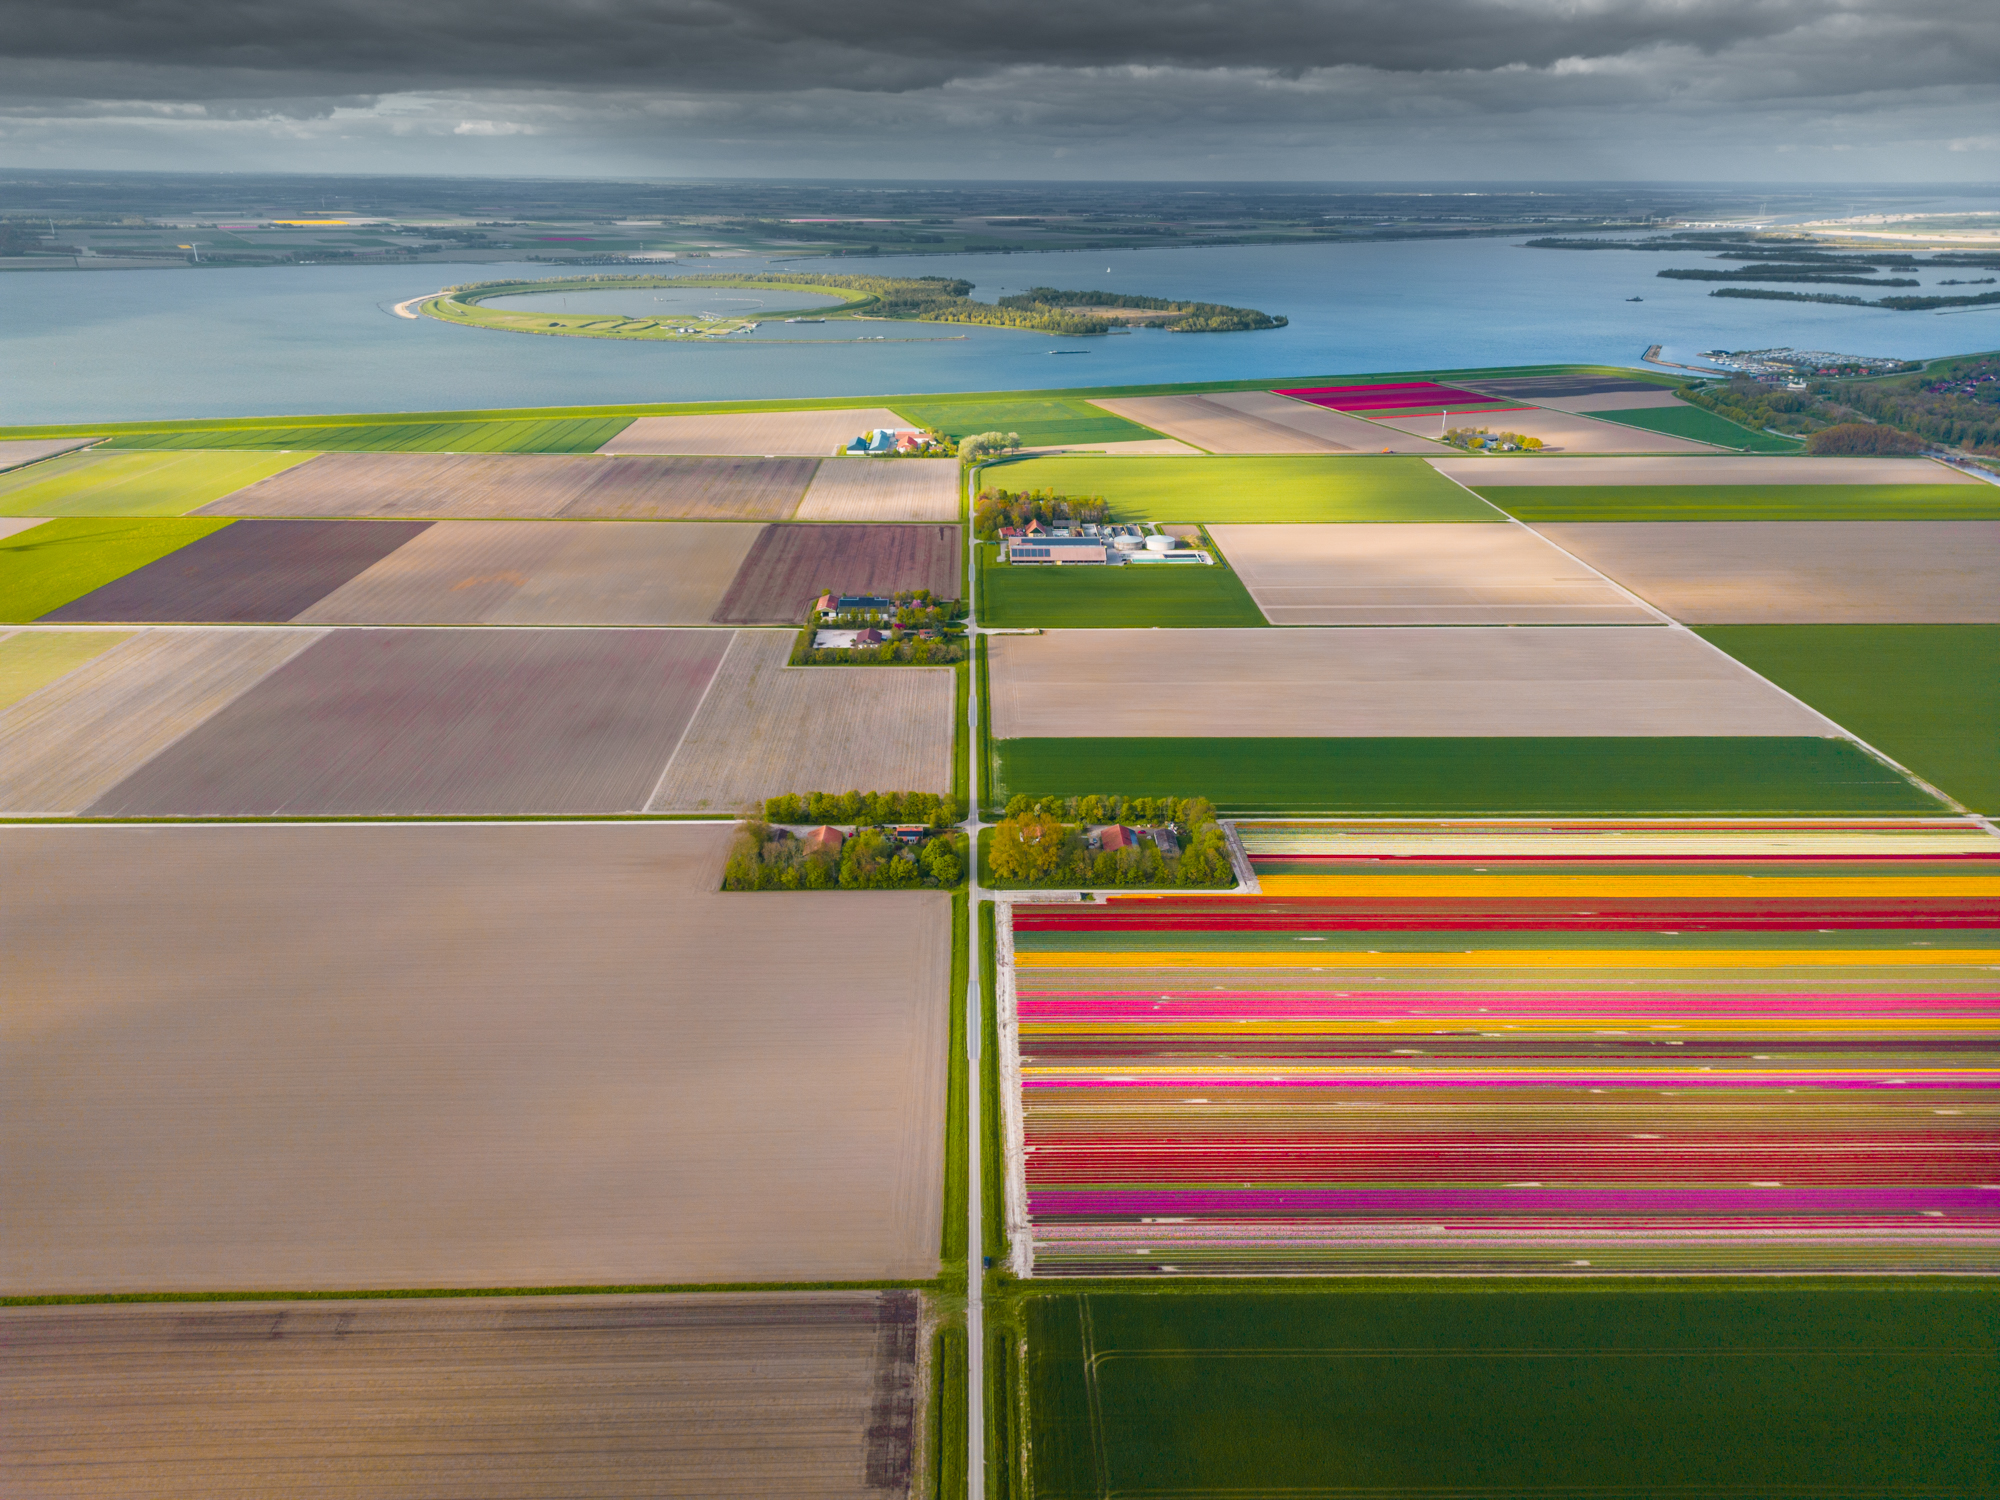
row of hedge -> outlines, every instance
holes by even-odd
[[[846,839],[837,853],[807,849],[804,841],[781,829],[754,822],[741,826],[725,865],[723,889],[734,891],[771,890],[824,890],[951,889],[962,883],[966,868],[966,835],[951,829],[928,836],[913,847],[877,828],[862,826]]]
[[[1211,804],[1204,798],[1133,798],[1094,795],[1068,798],[1013,799],[994,830],[987,857],[996,878],[1019,885],[1056,888],[1105,887],[1228,888],[1237,882],[1225,834]],[[1135,849],[1091,850],[1085,830],[1093,824],[1129,823],[1143,827],[1170,827],[1178,847],[1175,852],[1162,851],[1149,838]]]

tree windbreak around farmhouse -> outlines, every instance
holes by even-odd
[[[967,842],[964,834],[954,829],[934,832],[911,844],[882,829],[863,825],[845,837],[837,851],[809,844],[791,832],[758,821],[742,824],[725,865],[723,889],[733,891],[770,890],[833,890],[952,889],[961,883],[966,869]]]
[[[1102,496],[1066,497],[1049,490],[1011,492],[1004,489],[987,489],[980,492],[975,501],[973,519],[975,536],[982,540],[995,540],[1003,527],[1022,528],[1035,521],[1052,528],[1085,524],[1102,524],[1108,517],[1108,506]]]
[[[1126,798],[1111,794],[1078,797],[1033,799],[1018,795],[1007,804],[1002,821],[995,826],[987,856],[995,878],[1012,884],[1061,888],[1096,887],[1228,888],[1237,882],[1225,834],[1210,803],[1204,798]],[[1135,846],[1116,849],[1091,848],[1091,828],[1127,825],[1143,829],[1166,828],[1176,852],[1163,851],[1152,837],[1142,838]]]

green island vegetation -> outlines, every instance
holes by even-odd
[[[1302,738],[1217,736],[990,739],[988,788],[991,800],[1064,794],[1075,783],[1077,766],[1143,796],[1203,784],[1223,814],[1491,816],[1690,814],[1740,815],[1937,814],[1941,805],[1923,790],[1846,739],[1811,737],[1404,737]]]
[[[1005,1359],[994,1409],[1025,1426],[1005,1492],[1061,1500],[1278,1495],[1990,1494],[2000,1457],[2000,1360],[1995,1335],[2000,1293],[1975,1279],[1804,1280],[1345,1282],[1336,1289],[1209,1280],[1140,1290],[1116,1281],[1003,1285],[988,1315]]]
[[[252,455],[228,452],[112,453],[99,449],[53,457],[0,475],[0,516],[178,516],[307,460],[312,455]]]
[[[1864,264],[1843,265],[1840,272],[1827,271],[1825,262],[1811,262],[1800,265],[1769,263],[1754,266],[1721,270],[1693,268],[1663,269],[1655,273],[1658,278],[1699,281],[1775,281],[1793,283],[1833,283],[1879,287],[1904,287],[1922,285],[1918,278],[1882,278],[1869,274],[1846,274],[1875,272],[1877,267]]]
[[[1183,332],[1234,331],[1282,326],[1285,321],[1254,310],[1207,304],[1077,292],[1076,297],[1108,296],[1112,303],[1105,313],[1077,311],[1036,298],[1042,289],[989,304],[971,299],[971,281],[944,277],[897,278],[791,271],[683,276],[604,275],[482,282],[450,287],[420,305],[423,313],[446,322],[536,334],[681,341],[718,338],[763,321],[802,316],[838,321],[858,317],[1000,327],[1067,336],[1101,335],[1127,322],[1152,320],[1141,315],[1125,316],[1119,310],[1151,306],[1175,310],[1165,326]],[[686,314],[640,317],[495,308],[485,305],[496,298],[589,291],[692,288],[760,289],[816,296],[838,291],[848,299],[835,305],[763,310],[755,315],[712,320]]]
[[[1739,451],[1793,453],[1798,451],[1798,439],[1753,429],[1695,404],[1675,407],[1641,408],[1591,413],[1592,418],[1702,442]]]
[[[1000,307],[1046,312],[1052,315],[1081,315],[1101,320],[1109,327],[1143,324],[1180,332],[1219,332],[1256,330],[1287,326],[1288,319],[1251,309],[1099,291],[1069,291],[1037,286],[1024,293],[999,298]]]
[[[2000,755],[1995,754],[1995,726],[2000,724],[2000,625],[1701,625],[1696,632],[1974,811],[2000,814]]]
[[[851,665],[950,665],[966,661],[969,649],[963,627],[967,608],[963,600],[938,598],[929,589],[911,589],[883,597],[880,602],[843,611],[837,607],[813,606],[794,646],[790,666]],[[873,637],[848,647],[814,645],[819,630],[861,630]],[[839,599],[827,590],[820,599]]]
[[[978,593],[981,624],[999,628],[1216,628],[1265,627],[1268,622],[1233,569],[1228,566],[1212,542],[1204,538],[1201,544],[1217,560],[1211,565],[1138,564],[1057,566],[1011,565],[1000,561],[997,546],[977,545]]]
[[[1975,482],[1890,485],[1614,486],[1488,486],[1478,492],[1504,511],[1525,522],[1598,521],[1815,521],[2000,519],[2000,488]]]
[[[1541,439],[1516,432],[1501,431],[1497,433],[1486,427],[1448,429],[1442,439],[1447,445],[1468,451],[1491,452],[1532,452],[1541,450],[1544,445]]]
[[[1886,431],[1872,441],[1889,444],[1888,429],[1935,444],[1977,453],[2000,453],[2000,356],[1983,354],[1930,362],[1919,370],[1856,378],[1810,376],[1797,390],[1741,375],[1724,382],[1683,385],[1679,391],[1684,400],[1734,421],[1813,436],[1831,428],[1878,426]],[[1829,446],[1808,451],[1851,452],[1909,451],[1901,448],[1868,447],[1860,434],[1841,434]]]
[[[1421,458],[1407,456],[1281,455],[1245,457],[1034,457],[1010,461],[1003,470],[1010,482],[1029,490],[1068,494],[1101,494],[1121,521],[1143,524],[1292,522],[1503,521],[1501,513],[1436,471]]]
[[[855,792],[787,794],[765,800],[762,817],[741,824],[725,863],[723,889],[735,891],[777,890],[950,889],[961,884],[968,864],[966,835],[952,826],[963,817],[957,798],[932,792]],[[780,825],[817,825],[803,837]]]
[[[232,523],[227,518],[114,518],[64,517],[0,539],[0,621],[24,624]]]
[[[1229,888],[1237,883],[1226,837],[1213,806],[1203,797],[1087,795],[1010,799],[1000,822],[981,833],[981,881],[996,888],[1163,887]]]
[[[1710,292],[1711,297],[1796,301],[1913,311],[1972,306],[2000,303],[2000,293],[1957,295],[1900,295],[1871,300],[1852,296],[1827,293],[1803,293],[1751,287],[1725,287]],[[1877,282],[1876,285],[1895,284]]]

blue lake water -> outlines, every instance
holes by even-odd
[[[1709,298],[1705,285],[1656,279],[1660,267],[1701,261],[1655,254],[1529,250],[1502,238],[1464,241],[846,259],[824,263],[833,272],[965,276],[988,299],[1036,285],[1194,298],[1284,313],[1291,325],[1267,332],[1203,335],[1150,332],[1080,341],[1006,330],[898,323],[768,324],[755,335],[697,344],[544,338],[393,317],[390,306],[459,280],[556,274],[547,265],[379,266],[0,273],[0,421],[8,424],[321,412],[373,412],[799,396],[852,396],[1309,376],[1565,361],[1634,365],[1651,343],[1692,364],[1701,348],[1789,346],[1916,358],[2000,345],[2000,307],[1964,313],[1923,313]],[[685,263],[689,273],[770,269],[769,261],[748,257]]]

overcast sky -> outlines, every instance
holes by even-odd
[[[1991,183],[2000,178],[2000,0],[941,0],[169,0],[0,0],[0,161],[9,166],[568,175],[1249,179],[1702,179]]]

